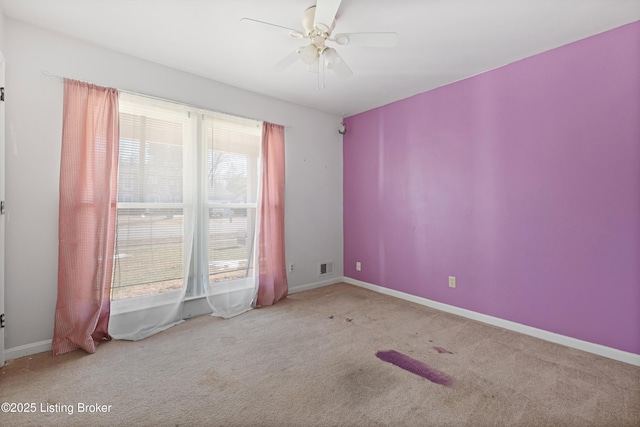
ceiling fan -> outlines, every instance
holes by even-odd
[[[332,70],[339,77],[346,78],[352,76],[353,72],[334,48],[327,45],[328,42],[341,46],[389,47],[393,47],[397,44],[398,34],[394,32],[376,32],[342,33],[332,34],[336,24],[335,17],[342,0],[317,0],[317,4],[305,10],[302,17],[302,31],[297,30],[271,23],[249,18],[242,18],[241,21],[261,25],[287,32],[292,38],[307,39],[309,44],[300,47],[277,63],[274,69],[283,70],[299,60],[306,64],[309,71],[318,73],[318,89],[324,86],[324,68]]]

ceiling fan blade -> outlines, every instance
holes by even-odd
[[[332,48],[327,48],[323,51],[323,55],[327,69],[332,69],[338,77],[345,78],[349,77],[354,74],[351,69],[347,65],[339,54]]]
[[[341,0],[318,0],[315,8],[314,27],[320,30],[320,31],[329,32],[331,28],[337,12],[341,2]]]
[[[289,54],[276,63],[273,67],[274,71],[280,72],[283,71],[294,63],[300,58],[299,54],[297,50],[295,50]]]
[[[271,23],[250,18],[242,18],[240,21],[244,23],[261,25],[263,28],[267,28],[276,31],[280,33],[284,32],[288,32],[289,35],[296,38],[303,38],[304,36],[300,31],[286,27]]]
[[[340,45],[348,45],[368,47],[395,47],[399,37],[397,33],[393,32],[368,32],[366,33],[341,33],[336,35],[333,40]]]
[[[332,68],[333,69],[336,75],[341,78],[348,78],[352,76],[353,72],[347,65],[344,61],[342,61]]]

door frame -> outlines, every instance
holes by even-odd
[[[4,204],[5,198],[5,104],[4,97],[0,103],[0,199]],[[0,315],[4,316],[5,311],[4,302],[5,262],[5,216],[4,212],[0,212]],[[5,346],[5,334],[6,328],[0,327],[0,367],[4,366],[5,358],[4,354]],[[4,92],[5,82],[6,62],[3,54],[0,50],[0,86]]]

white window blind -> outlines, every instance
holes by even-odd
[[[119,300],[174,291],[187,287],[187,294],[193,296],[202,295],[211,283],[223,283],[254,275],[255,244],[261,129],[261,122],[193,108],[178,104],[121,92],[120,101],[120,145],[116,248],[112,300]],[[185,283],[185,270],[189,276]]]
[[[209,240],[207,249],[208,253],[209,281],[220,282],[246,277],[253,274],[253,261],[252,256],[254,249],[255,225],[257,212],[258,176],[261,130],[260,124],[252,120],[217,114],[210,114],[204,117],[204,144],[206,148],[207,169],[206,184],[206,198],[209,221],[208,226]]]

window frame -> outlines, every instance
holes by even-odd
[[[243,155],[247,158],[247,173],[251,172],[256,178],[253,201],[233,202],[210,201],[206,187],[208,179],[207,150],[208,149],[204,127],[206,120],[214,120],[218,116],[225,116],[232,119],[249,120],[225,114],[161,100],[168,103],[182,105],[189,116],[189,120],[195,131],[189,143],[194,144],[198,161],[196,169],[195,194],[200,195],[193,201],[196,214],[195,226],[190,259],[190,272],[185,291],[185,299],[188,300],[206,297],[206,290],[211,276],[210,263],[211,256],[209,251],[211,230],[210,225],[210,209],[246,209],[254,211],[252,241],[247,267],[247,271],[251,270],[256,274],[257,263],[258,203],[258,195],[260,190],[261,134],[262,122],[255,120],[250,121],[257,127],[255,146],[243,153],[241,148],[232,154]],[[182,292],[182,289],[120,299],[111,300],[112,313],[117,314],[154,307],[173,301],[172,292]],[[154,210],[163,209],[180,210],[184,213],[187,206],[183,192],[181,202],[132,202],[120,201],[120,195],[116,204],[117,212],[127,209]],[[234,279],[219,283],[214,293],[229,292],[246,288],[246,279]],[[182,222],[182,237],[184,245],[186,223]],[[147,162],[145,154],[145,160],[141,162],[138,157],[138,163],[142,169]],[[186,248],[184,248],[182,264],[184,269],[185,257]],[[112,294],[115,287],[115,279],[112,283]],[[182,175],[183,191],[186,187]],[[124,140],[131,141],[121,136],[120,143]],[[121,255],[116,250],[114,257]],[[252,152],[256,153],[256,157],[251,157]],[[181,152],[185,153],[184,143]],[[119,261],[115,258],[114,265]],[[132,180],[129,184],[135,186]],[[116,268],[114,268],[114,278],[116,273]],[[252,159],[256,164],[251,165]],[[143,95],[130,94],[143,97]]]

